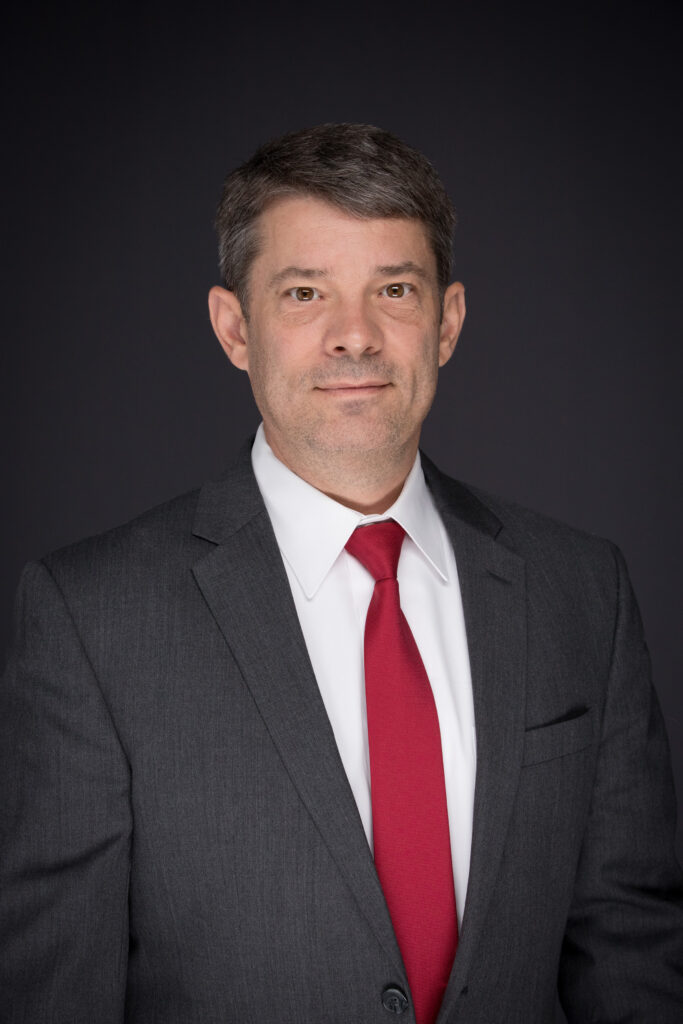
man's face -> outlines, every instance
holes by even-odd
[[[244,344],[225,347],[233,362],[248,372],[269,443],[277,455],[296,472],[305,477],[306,460],[382,452],[392,459],[416,451],[421,425],[434,398],[438,369],[450,356],[456,340],[441,325],[435,259],[422,224],[416,220],[355,218],[316,198],[294,198],[277,201],[260,218],[261,247],[249,277],[249,320],[240,319],[239,332]],[[451,286],[446,297],[446,308],[453,303],[452,289],[462,286]]]

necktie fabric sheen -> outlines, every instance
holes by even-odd
[[[437,1016],[457,947],[458,933],[440,731],[431,687],[412,633],[400,607],[397,570],[404,535],[402,527],[391,519],[355,529],[345,548],[364,565],[376,580],[365,624],[365,680],[371,779],[374,859],[405,966],[414,1004],[417,1024],[433,1024]]]

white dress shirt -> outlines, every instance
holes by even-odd
[[[397,569],[401,606],[415,638],[432,688],[440,724],[456,899],[459,925],[464,911],[470,861],[476,757],[474,714],[470,669],[461,597],[454,552],[425,482],[419,454],[396,502],[383,515],[363,515],[335,501],[294,474],[272,453],[261,424],[252,451],[252,465],[281,552],[310,659],[368,841],[372,850],[372,813],[363,660],[365,621],[375,582],[370,573],[345,550],[345,544],[357,526],[385,519],[395,519],[406,533]]]

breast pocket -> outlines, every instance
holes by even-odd
[[[592,744],[594,736],[595,720],[594,709],[588,708],[576,717],[527,730],[525,734],[523,757],[523,766],[533,765],[578,752]]]

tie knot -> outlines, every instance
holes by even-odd
[[[346,544],[346,549],[369,571],[376,581],[384,579],[395,579],[397,575],[397,568],[405,532],[401,526],[393,520],[387,520],[356,528]]]

